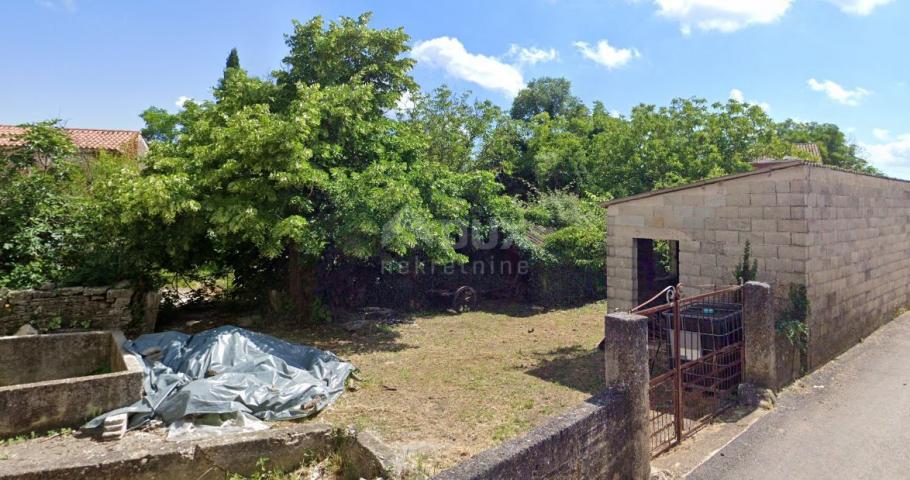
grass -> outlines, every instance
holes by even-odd
[[[265,332],[293,341],[329,350],[359,367],[356,389],[347,392],[332,406],[319,416],[319,420],[341,427],[350,425],[378,433],[383,440],[407,454],[418,469],[428,474],[436,473],[477,453],[530,430],[551,416],[567,409],[603,389],[603,358],[595,348],[602,335],[605,303],[595,303],[583,307],[541,313],[504,305],[492,305],[493,312],[472,312],[460,315],[430,314],[416,316],[413,323],[373,329],[352,334],[334,326],[298,329],[286,325],[269,328]]]
[[[18,435],[6,438],[0,438],[0,447],[10,446],[30,440],[41,438],[46,438],[60,436],[64,436],[72,434],[73,430],[69,428],[62,428],[60,429],[50,430],[43,432],[32,432]]]

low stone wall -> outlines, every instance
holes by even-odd
[[[303,463],[335,454],[340,455],[345,478],[399,478],[399,468],[389,464],[385,447],[367,434],[361,433],[345,440],[339,449],[339,436],[330,425],[306,422],[301,424],[287,424],[267,430],[215,437],[198,441],[189,440],[177,442],[163,441],[163,433],[145,432],[131,432],[113,445],[85,439],[42,439],[39,453],[23,453],[29,447],[28,442],[17,444],[0,451],[6,458],[0,462],[0,480],[67,480],[81,478],[116,480],[219,479],[253,476],[260,478],[259,462],[266,458],[265,469],[291,472]]]
[[[134,403],[142,397],[144,373],[138,359],[123,352],[111,332],[81,332],[77,333],[0,337],[0,372],[4,372],[0,381],[0,438],[35,431],[39,432],[64,427],[77,427],[95,415]]]
[[[636,480],[648,478],[650,469],[648,418],[647,317],[617,312],[607,316],[605,324],[605,370],[607,387],[604,391],[524,436],[507,442],[496,448],[483,452],[433,478],[438,480],[541,479],[619,478]]]
[[[118,351],[109,332],[87,332],[7,337],[0,337],[0,387],[14,385],[85,376],[95,373],[107,373],[123,370],[121,359],[113,360]]]
[[[11,335],[26,323],[41,331],[53,331],[61,328],[98,329],[126,329],[133,321],[131,303],[135,292],[129,288],[97,287],[68,287],[59,289],[35,290],[14,290],[0,289],[0,335]]]
[[[626,451],[630,444],[627,413],[629,398],[624,392],[607,390],[557,417],[526,435],[508,442],[496,448],[482,452],[469,460],[439,474],[433,479],[440,480],[520,479],[597,478],[615,478],[603,474],[610,472],[628,470],[622,466],[633,460],[633,455]]]

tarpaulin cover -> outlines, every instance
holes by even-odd
[[[310,347],[291,343],[266,335],[231,326],[224,326],[191,335],[175,332],[147,334],[124,344],[124,350],[141,358],[145,364],[144,398],[135,404],[103,414],[87,423],[83,428],[98,428],[107,416],[126,412],[130,414],[129,428],[135,428],[155,418],[170,424],[185,417],[210,414],[247,413],[263,420],[283,420],[310,416],[325,408],[342,394],[347,379],[354,367],[333,354]]]

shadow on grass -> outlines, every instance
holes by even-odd
[[[541,314],[547,311],[545,308],[533,305],[529,303],[521,303],[511,300],[502,300],[491,299],[480,302],[476,310],[481,312],[523,318]]]
[[[418,347],[400,342],[400,335],[394,326],[374,325],[355,332],[350,332],[335,324],[323,325],[303,326],[296,328],[290,325],[276,325],[270,328],[253,328],[255,330],[296,343],[313,346],[320,349],[327,350],[343,358],[353,354],[359,354],[379,352],[397,352]]]
[[[481,302],[477,307],[477,311],[488,313],[497,314],[520,318],[527,317],[564,310],[572,310],[590,304],[598,302],[598,300],[592,300],[580,301],[574,304],[561,305],[545,307],[531,303],[505,299],[489,299]]]
[[[538,354],[537,365],[524,372],[535,377],[593,395],[600,393],[605,388],[604,379],[604,360],[603,353],[598,350],[579,346],[561,347],[543,354]]]
[[[213,308],[208,310],[200,309],[184,309],[157,325],[156,331],[174,330],[190,334],[194,334],[224,325],[242,326],[250,330],[274,336],[290,342],[310,346],[329,351],[343,358],[353,354],[359,354],[375,352],[397,352],[417,347],[400,342],[400,335],[394,326],[379,324],[372,324],[353,332],[344,329],[339,323],[323,324],[301,324],[290,320],[274,319],[261,316],[256,311],[240,312],[225,311]]]

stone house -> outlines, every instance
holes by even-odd
[[[70,137],[82,157],[95,157],[101,152],[115,153],[134,158],[143,156],[148,152],[149,148],[139,131],[124,130],[75,128],[62,128]],[[0,148],[14,146],[17,142],[15,137],[26,132],[23,127],[8,125],[0,125]]]
[[[733,272],[742,257],[747,240],[758,266],[757,280],[771,284],[778,299],[785,298],[791,284],[805,285],[810,306],[807,366],[812,370],[836,356],[891,319],[897,310],[910,304],[910,182],[857,173],[813,163],[788,161],[764,164],[753,171],[706,180],[686,185],[618,199],[607,203],[607,294],[610,310],[628,310],[665,285],[681,282],[685,294],[735,282]],[[664,269],[670,273],[659,279],[653,268],[657,245],[664,245],[661,255],[669,256],[672,267]]]

